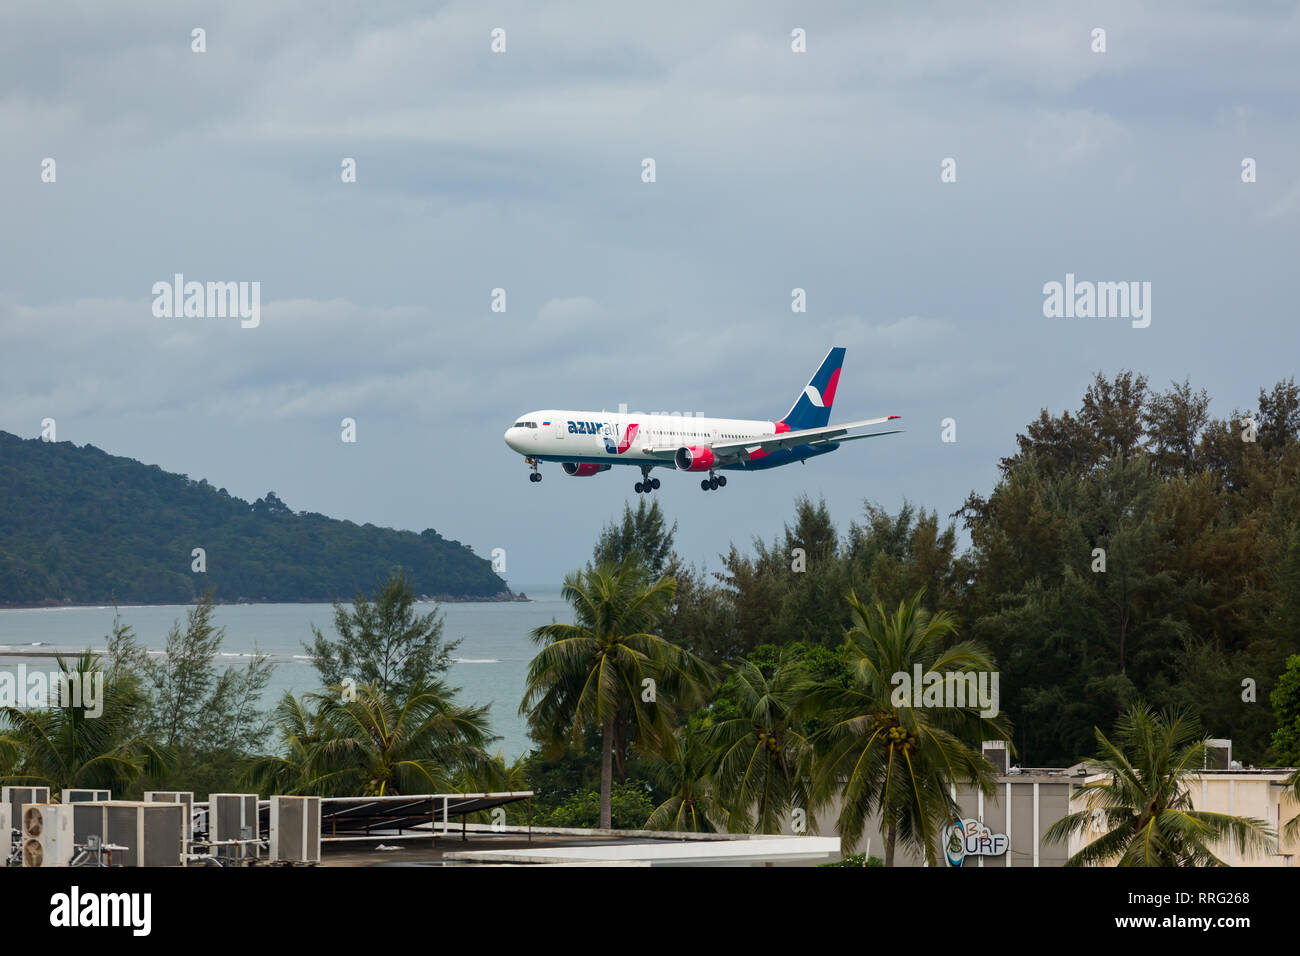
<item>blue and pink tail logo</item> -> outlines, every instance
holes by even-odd
[[[634,440],[639,428],[638,424],[635,423],[628,425],[622,437],[617,444],[612,438],[606,437],[604,441],[607,453],[620,455],[626,452]]]
[[[827,426],[838,385],[845,352],[844,347],[833,347],[829,352],[782,422],[794,431]]]

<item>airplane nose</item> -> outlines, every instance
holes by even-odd
[[[511,449],[518,450],[518,437],[517,435],[518,429],[512,426],[506,430],[503,437],[505,442]]]

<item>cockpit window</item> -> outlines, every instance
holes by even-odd
[[[537,423],[533,421],[528,421],[524,420],[516,422],[513,427],[520,428],[530,428],[534,429],[537,428]]]

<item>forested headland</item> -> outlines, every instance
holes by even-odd
[[[0,606],[103,603],[190,603],[209,587],[216,601],[301,602],[348,598],[386,578],[393,566],[403,566],[415,593],[445,599],[492,599],[512,596],[487,559],[430,529],[414,533],[294,511],[272,492],[250,504],[209,483],[87,446],[26,440],[0,430]],[[195,570],[195,548],[202,549],[201,570]]]

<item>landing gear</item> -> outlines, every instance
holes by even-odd
[[[526,463],[530,466],[531,472],[529,475],[529,481],[534,483],[541,481],[542,477],[539,471],[539,462],[537,458],[529,456],[525,458]]]
[[[725,476],[714,476],[711,471],[710,477],[701,481],[701,489],[707,491],[712,490],[716,490],[721,487],[725,487],[727,480]]]
[[[642,466],[642,481],[638,482],[634,485],[634,489],[638,494],[643,493],[647,493],[660,488],[662,482],[657,478],[651,478],[649,473],[651,469],[647,466]]]

